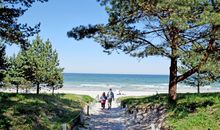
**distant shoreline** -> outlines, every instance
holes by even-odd
[[[102,92],[108,92],[108,88],[101,90],[94,90],[90,89],[90,90],[74,88],[67,88],[63,87],[63,88],[56,90],[55,89],[55,93],[68,93],[73,94],[88,95],[96,99],[97,95],[101,95]],[[150,89],[146,91],[138,91],[133,90],[131,91],[121,91],[121,93],[122,94],[118,95],[118,89],[113,89],[113,91],[115,94],[115,96],[116,98],[124,96],[148,96],[157,94],[162,93],[168,93],[168,87],[165,89],[160,90],[156,89]],[[189,89],[185,88],[179,88],[177,89],[177,93],[197,93],[197,88],[195,87],[193,87]],[[205,88],[201,87],[201,93],[218,92],[220,92],[220,88]],[[4,92],[15,93],[16,91],[16,89],[12,88],[8,89],[2,88],[0,88],[0,92]],[[41,88],[43,89],[39,92],[42,93],[51,93],[52,91],[47,89]],[[27,93],[36,93],[36,89],[32,89]],[[25,90],[19,90],[19,92],[24,93],[25,93]]]
[[[163,89],[167,90],[169,82],[169,76],[167,75],[144,75],[124,74],[101,74],[81,73],[64,73],[64,88],[85,89],[105,90],[107,88],[119,89],[125,91],[131,91],[136,90],[143,91],[147,91],[150,89],[155,88],[160,90]],[[220,83],[214,83],[203,87],[208,89],[212,87],[220,87]],[[182,83],[178,83],[178,88],[191,88],[190,86]]]
[[[69,72],[65,72],[62,74],[82,74],[95,75],[140,75],[141,76],[142,75],[147,76],[145,75],[159,76],[170,76],[167,74],[143,74],[133,73],[135,74],[127,73],[129,74],[125,73],[81,73]]]
[[[168,87],[165,89],[160,90],[158,89],[151,89],[144,91],[138,91],[133,90],[131,91],[127,90],[121,91],[122,95],[117,95],[117,90],[119,89],[113,89],[114,94],[115,92],[116,97],[127,96],[140,96],[153,95],[161,93],[168,93]],[[55,93],[67,93],[82,94],[89,95],[93,97],[96,97],[98,93],[99,95],[103,92],[107,92],[108,90],[108,88],[101,90],[90,90],[69,88],[62,88],[56,91],[58,92]],[[197,88],[195,87],[191,87],[190,89],[188,88],[179,88],[177,89],[177,93],[197,93]],[[201,93],[216,92],[220,92],[220,87],[216,88],[203,88],[201,87],[200,91]]]

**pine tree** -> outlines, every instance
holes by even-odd
[[[37,26],[31,27],[26,24],[21,24],[18,22],[18,18],[22,16],[28,8],[30,8],[34,2],[38,1],[41,2],[45,2],[49,0],[0,0],[0,39],[7,43],[11,44],[12,43],[20,44],[22,47],[26,47],[28,43],[27,38],[27,37],[32,36],[37,33],[39,32],[39,28],[40,24],[35,25]]]
[[[0,86],[2,86],[2,82],[4,77],[5,77],[4,73],[7,67],[6,61],[6,57],[5,46],[3,43],[0,43]]]
[[[49,40],[47,40],[45,44],[47,45],[45,45],[47,49],[49,59],[48,57],[47,62],[47,68],[48,70],[46,82],[47,86],[48,87],[52,89],[52,93],[54,96],[54,90],[58,89],[63,87],[63,68],[60,68],[59,65],[58,54],[54,49],[53,51],[52,46]]]
[[[6,71],[5,72],[5,76],[3,81],[4,83],[4,87],[11,87],[15,86],[16,87],[16,91],[18,94],[20,88],[21,89],[26,89],[31,88],[32,85],[31,82],[26,80],[25,77],[23,67],[23,62],[20,58],[20,52],[17,56],[13,55],[13,56],[9,58],[8,62],[8,66]]]
[[[200,88],[201,86],[210,85],[210,84],[215,82],[219,79],[220,75],[220,62],[218,59],[218,53],[214,53],[209,56],[213,58],[209,58],[206,63],[202,66],[201,67],[197,72],[190,76],[182,82],[188,85],[197,87],[197,93],[200,93]],[[203,55],[198,53],[192,52],[189,53],[191,54],[188,54],[180,58],[181,62],[182,63],[178,69],[178,72],[181,74],[185,73],[187,70],[192,69],[197,63],[198,65],[199,59],[199,58]]]
[[[176,96],[177,84],[198,71],[206,62],[212,53],[217,52],[219,55],[220,46],[219,42],[220,38],[219,35],[220,23],[219,19],[220,13],[219,1],[211,0],[161,0],[98,0],[103,7],[104,5],[108,16],[108,23],[84,26],[82,25],[74,28],[67,33],[68,36],[77,40],[81,40],[85,38],[92,38],[102,46],[105,52],[111,53],[111,51],[118,49],[132,56],[143,58],[150,56],[162,56],[170,59],[170,76],[168,93],[169,92],[168,98],[170,103],[175,103],[177,95]],[[192,51],[199,53],[203,53],[197,64],[179,76],[177,73],[178,62],[182,62],[178,58]],[[198,46],[194,49],[192,46],[195,44],[203,45],[205,48]]]
[[[199,95],[200,91],[200,87],[202,86],[209,85],[215,81],[215,80],[210,77],[208,72],[203,72],[199,71],[190,76],[186,79],[183,81],[183,83],[189,85],[193,87],[197,87],[197,92]]]
[[[62,68],[54,68],[54,69],[50,71],[51,72],[47,74],[49,74],[49,77],[47,81],[47,86],[52,89],[52,95],[54,95],[54,91],[58,89],[63,87],[63,72],[62,74],[63,70]]]
[[[33,27],[31,27],[26,24],[22,24],[18,22],[18,18],[22,16],[25,12],[26,11],[31,7],[33,3],[37,1],[42,2],[46,2],[49,0],[0,0],[0,37],[1,45],[0,50],[0,63],[1,65],[6,64],[3,56],[5,55],[4,48],[5,50],[5,43],[12,44],[14,43],[19,45],[24,49],[28,47],[28,42],[27,38],[31,36],[32,36],[40,31],[39,26],[40,28],[40,24],[38,24]],[[0,83],[3,79],[3,66],[1,66],[0,71]]]
[[[52,46],[49,40],[48,40],[44,43],[40,36],[37,36],[36,39],[34,39],[31,45],[27,50],[23,50],[23,54],[22,59],[24,63],[24,70],[25,76],[27,80],[32,82],[37,88],[37,92],[35,93],[39,94],[40,89],[40,85],[44,84],[45,85],[54,88],[53,90],[58,88],[62,87],[63,81],[63,75],[62,73],[63,69],[59,67],[58,55],[56,51],[52,49]]]

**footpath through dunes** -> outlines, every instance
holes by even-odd
[[[97,103],[92,106],[91,105],[90,111],[89,128],[89,129],[94,130],[125,130],[124,121],[125,117],[125,112],[116,101],[113,101],[112,104],[112,109],[110,110],[104,109],[106,110],[101,110],[101,108],[100,103]],[[107,108],[107,103],[106,106]]]
[[[121,107],[117,102],[113,101],[113,105],[111,110],[106,110],[108,109],[102,110],[100,104],[101,103],[96,103],[91,106],[90,107],[90,115],[91,116],[87,117],[86,124],[86,128],[80,128],[80,130],[158,130],[162,128],[160,124],[163,123],[164,116],[163,118],[164,112],[164,110],[159,111],[161,112],[155,111],[159,109],[157,107],[149,108],[147,112],[141,110],[135,114],[134,112],[130,113],[128,112],[130,111],[125,108],[121,108]]]

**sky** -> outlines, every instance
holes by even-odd
[[[68,38],[66,34],[69,31],[74,27],[81,25],[96,24],[107,23],[108,16],[107,15],[104,8],[100,6],[96,0],[65,0],[65,2],[60,0],[50,0],[45,3],[35,3],[31,8],[30,7],[20,19],[19,17],[19,22],[24,23],[28,23],[28,25],[33,26],[40,22],[41,24],[41,32],[39,33],[42,39],[46,40],[49,39],[52,43],[53,47],[58,53],[59,58],[61,67],[64,67],[64,72],[75,73],[92,73],[127,74],[168,74],[169,70],[169,60],[163,57],[149,57],[142,59],[135,58],[125,54],[121,51],[119,54],[115,52],[110,55],[103,52],[103,48],[97,43],[90,39],[86,39],[79,41],[77,41],[72,38]],[[12,46],[7,46],[7,54],[11,55],[18,52],[19,48],[14,45]]]

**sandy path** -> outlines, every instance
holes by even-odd
[[[123,130],[125,129],[124,122],[124,110],[120,108],[119,104],[116,103],[116,101],[113,101],[112,104],[112,109],[110,110],[104,109],[106,110],[101,110],[100,103],[97,103],[92,106],[91,105],[90,112],[90,119],[89,123],[90,125],[90,129],[95,130]],[[107,103],[106,106],[107,108]]]

